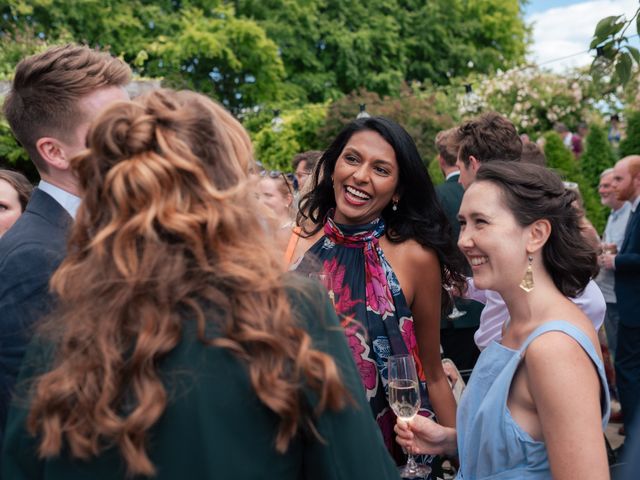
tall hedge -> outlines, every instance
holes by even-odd
[[[580,158],[580,169],[583,175],[591,187],[597,189],[601,172],[606,169],[612,167],[615,163],[616,157],[610,144],[607,137],[607,132],[598,125],[594,124],[589,126],[589,132],[586,138],[586,144],[584,152]]]
[[[548,167],[554,170],[566,181],[577,183],[579,187],[587,217],[592,223],[598,232],[602,233],[606,222],[606,214],[604,208],[601,204],[599,198],[596,188],[592,187],[587,179],[581,172],[577,162],[572,154],[564,145],[559,135],[554,132],[549,132],[544,136],[545,140],[544,151]]]
[[[640,154],[640,111],[635,111],[627,114],[626,131],[625,138],[622,139],[619,146],[619,152],[621,158],[629,155]]]

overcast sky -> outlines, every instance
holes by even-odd
[[[586,53],[597,23],[601,18],[611,15],[625,14],[629,18],[633,15],[639,4],[638,0],[531,0],[525,8],[525,17],[528,23],[533,23],[533,43],[528,59],[556,71],[561,71],[567,68],[588,65],[592,62],[592,54]],[[633,24],[627,31],[628,36],[636,34],[636,28]],[[580,53],[585,52],[571,58],[550,62],[563,57]],[[638,45],[638,37],[633,39],[634,44]]]

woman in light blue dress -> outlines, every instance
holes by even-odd
[[[543,167],[512,162],[493,162],[480,167],[475,183],[466,191],[460,210],[461,233],[458,244],[472,266],[475,284],[480,288],[494,290],[503,297],[511,315],[500,344],[493,341],[481,354],[458,408],[456,430],[419,418],[409,424],[400,421],[396,426],[397,441],[412,452],[460,456],[459,478],[467,480],[486,479],[608,479],[609,475],[603,433],[609,414],[609,398],[598,339],[590,321],[567,297],[580,293],[597,271],[596,253],[581,233],[578,215],[559,177]]]

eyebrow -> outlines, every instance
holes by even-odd
[[[468,215],[468,216],[470,219],[474,219],[478,217],[490,218],[489,215],[481,213],[475,212],[473,212]],[[458,215],[458,220],[466,218],[463,215],[459,214]]]

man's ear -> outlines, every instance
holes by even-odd
[[[42,137],[36,141],[36,148],[41,158],[50,166],[58,170],[67,170],[69,167],[69,160],[67,157],[64,146],[59,140],[52,137]]]
[[[470,168],[474,173],[477,172],[481,165],[479,161],[475,156],[471,155],[469,157],[469,162]]]
[[[546,219],[541,219],[536,221],[529,226],[530,234],[527,244],[527,253],[534,253],[540,250],[548,240],[551,232],[551,223]]]

